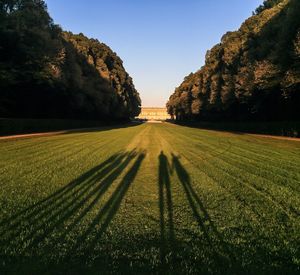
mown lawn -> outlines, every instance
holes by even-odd
[[[264,138],[191,128],[169,124],[144,124],[138,126],[26,139],[0,141],[0,274],[106,274],[117,273],[140,274],[300,274],[300,142]]]

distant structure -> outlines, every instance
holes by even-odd
[[[167,109],[166,108],[148,107],[142,107],[140,115],[139,114],[138,119],[145,120],[153,120],[160,121],[164,120],[171,119],[171,116],[167,113]]]

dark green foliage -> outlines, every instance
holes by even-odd
[[[106,119],[126,119],[139,115],[141,102],[138,94],[133,85],[132,80],[126,72],[119,57],[107,46],[96,40],[86,38],[83,34],[75,35],[61,31],[59,26],[55,25],[47,12],[44,1],[36,0],[22,0],[16,1],[0,0],[0,90],[0,117],[6,117],[73,118]]]
[[[247,20],[238,31],[225,33],[220,43],[207,52],[205,65],[197,72],[188,76],[171,97],[167,105],[169,113],[175,116],[179,120],[193,119],[212,120],[300,120],[300,114],[299,107],[300,99],[300,1],[294,0],[287,0],[283,1],[267,1],[263,4],[265,8]]]
[[[262,12],[267,9],[269,9],[273,7],[279,3],[283,1],[284,0],[264,0],[263,4],[258,7],[255,11],[256,14],[258,14]]]

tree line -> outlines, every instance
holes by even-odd
[[[121,59],[109,47],[95,39],[89,39],[82,34],[75,35],[70,32],[66,32],[53,22],[48,12],[45,2],[41,0],[0,0],[0,117],[60,118],[91,119],[97,120],[126,119],[137,116],[140,112],[141,101],[139,95],[134,86],[131,78],[125,70]]]
[[[232,120],[238,120],[243,121],[248,120],[269,121],[300,120],[300,13],[300,0],[267,0],[254,12],[252,16],[244,22],[238,31],[228,32],[222,37],[221,42],[207,52],[204,66],[198,71],[187,76],[182,83],[171,96],[167,104],[168,112],[178,120]]]

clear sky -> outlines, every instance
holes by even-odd
[[[61,25],[63,29],[77,33],[81,32],[91,38],[96,38],[110,47],[120,56],[124,63],[125,68],[133,79],[135,85],[141,96],[143,106],[164,106],[170,95],[189,73],[197,70],[203,65],[206,51],[219,42],[224,33],[238,29],[242,22],[251,15],[253,10],[263,2],[262,0],[74,0],[46,0],[50,14],[56,23]]]

